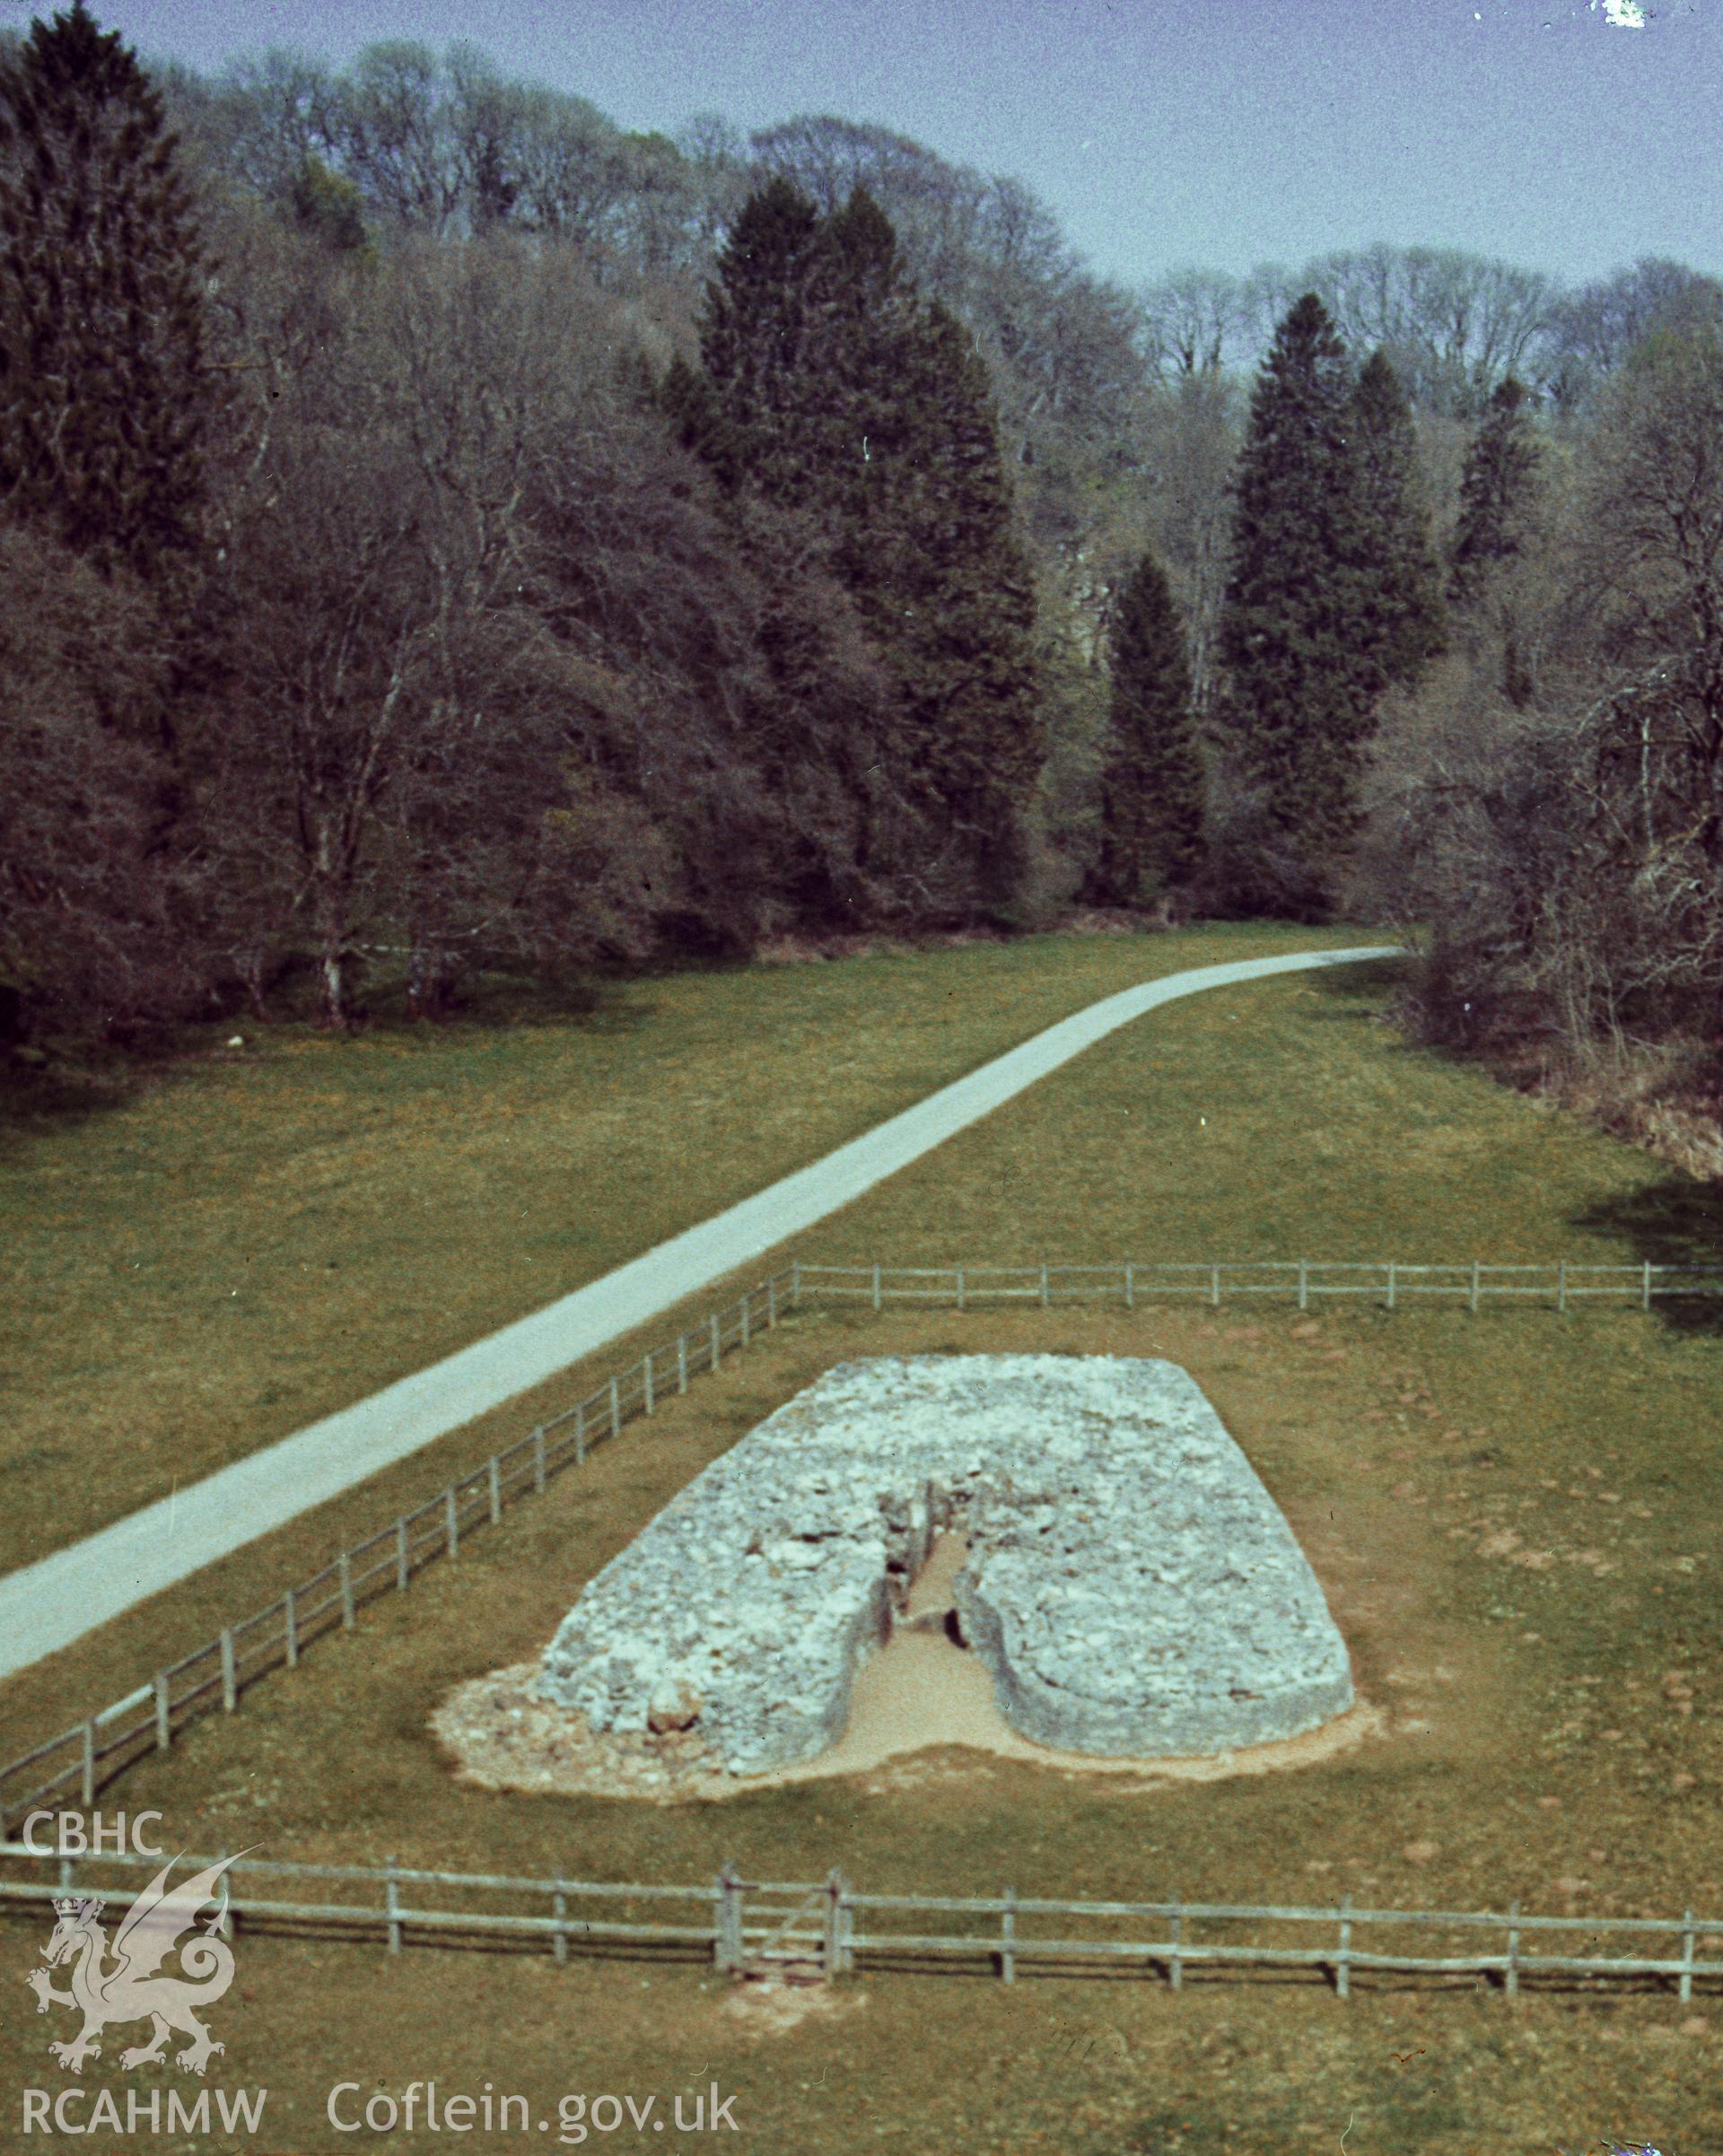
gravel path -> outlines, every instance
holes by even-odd
[[[840,1209],[1124,1025],[1187,994],[1287,973],[1399,955],[1396,947],[1368,947],[1233,962],[1180,973],[1112,995],[1066,1018],[805,1168],[526,1318],[47,1558],[0,1579],[0,1677],[25,1668],[143,1601],[546,1379]]]

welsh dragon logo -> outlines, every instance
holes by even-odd
[[[82,2010],[84,2024],[74,2038],[49,2044],[50,2054],[68,2071],[80,2073],[86,2059],[100,2055],[99,2035],[108,2025],[147,2019],[153,2023],[150,2040],[120,2052],[119,2065],[126,2070],[162,2061],[171,2029],[191,2038],[175,2056],[177,2065],[202,2076],[212,2056],[224,2049],[196,2019],[196,2010],[212,2005],[226,1993],[236,1973],[232,1951],[216,1933],[226,1923],[228,1857],[170,1889],[168,1881],[178,1857],[171,1859],[132,1903],[109,1945],[101,1922],[104,1902],[86,1896],[55,1899],[57,1924],[42,1955],[48,1967],[32,1970],[24,1979],[36,1993],[39,2013],[60,2004]],[[204,1905],[216,1899],[221,1902],[198,1935],[179,1945]],[[70,1964],[70,1989],[55,1989],[48,1971]],[[162,1964],[178,1945],[179,1974],[161,1973]]]

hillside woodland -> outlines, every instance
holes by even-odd
[[[873,126],[802,117],[745,137],[715,115],[670,138],[625,134],[580,97],[504,79],[476,50],[375,45],[344,69],[273,51],[212,78],[146,66],[80,4],[0,45],[0,1019],[13,1057],[146,1049],[200,1019],[443,1017],[501,978],[575,994],[596,970],[748,956],[774,938],[1022,930],[1100,906],[1129,918],[1360,915],[1404,923],[1422,954],[1405,1015],[1422,1038],[1587,1096],[1704,1163],[1723,1076],[1723,286],[1675,263],[1648,258],[1584,287],[1447,249],[1377,247],[1241,279],[1191,269],[1129,292],[1091,273],[1033,195]]]

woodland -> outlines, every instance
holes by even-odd
[[[209,75],[146,65],[80,4],[0,43],[0,1027],[12,1060],[150,1053],[197,1024],[447,1019],[508,981],[574,998],[606,972],[747,958],[775,943],[1246,918],[1388,921],[1416,948],[1402,1017],[1422,1040],[1557,1087],[1710,1159],[1723,1080],[1723,284],[1652,255],[1584,285],[1439,246],[1367,248],[1241,277],[1188,268],[1129,292],[1091,271],[1033,194],[876,126],[806,116],[746,135],[712,114],[669,137],[625,133],[581,97],[505,78],[476,49],[374,45],[345,67],[273,51]]]

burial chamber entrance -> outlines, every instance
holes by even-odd
[[[530,1681],[538,1713],[739,1778],[874,1748],[864,1724],[885,1720],[891,1750],[957,1741],[989,1723],[1049,1751],[1105,1759],[1202,1758],[1300,1735],[1348,1711],[1354,1698],[1350,1657],[1316,1577],[1281,1511],[1189,1373],[1166,1360],[1101,1357],[945,1355],[856,1360],[832,1368],[700,1473],[582,1591]]]

